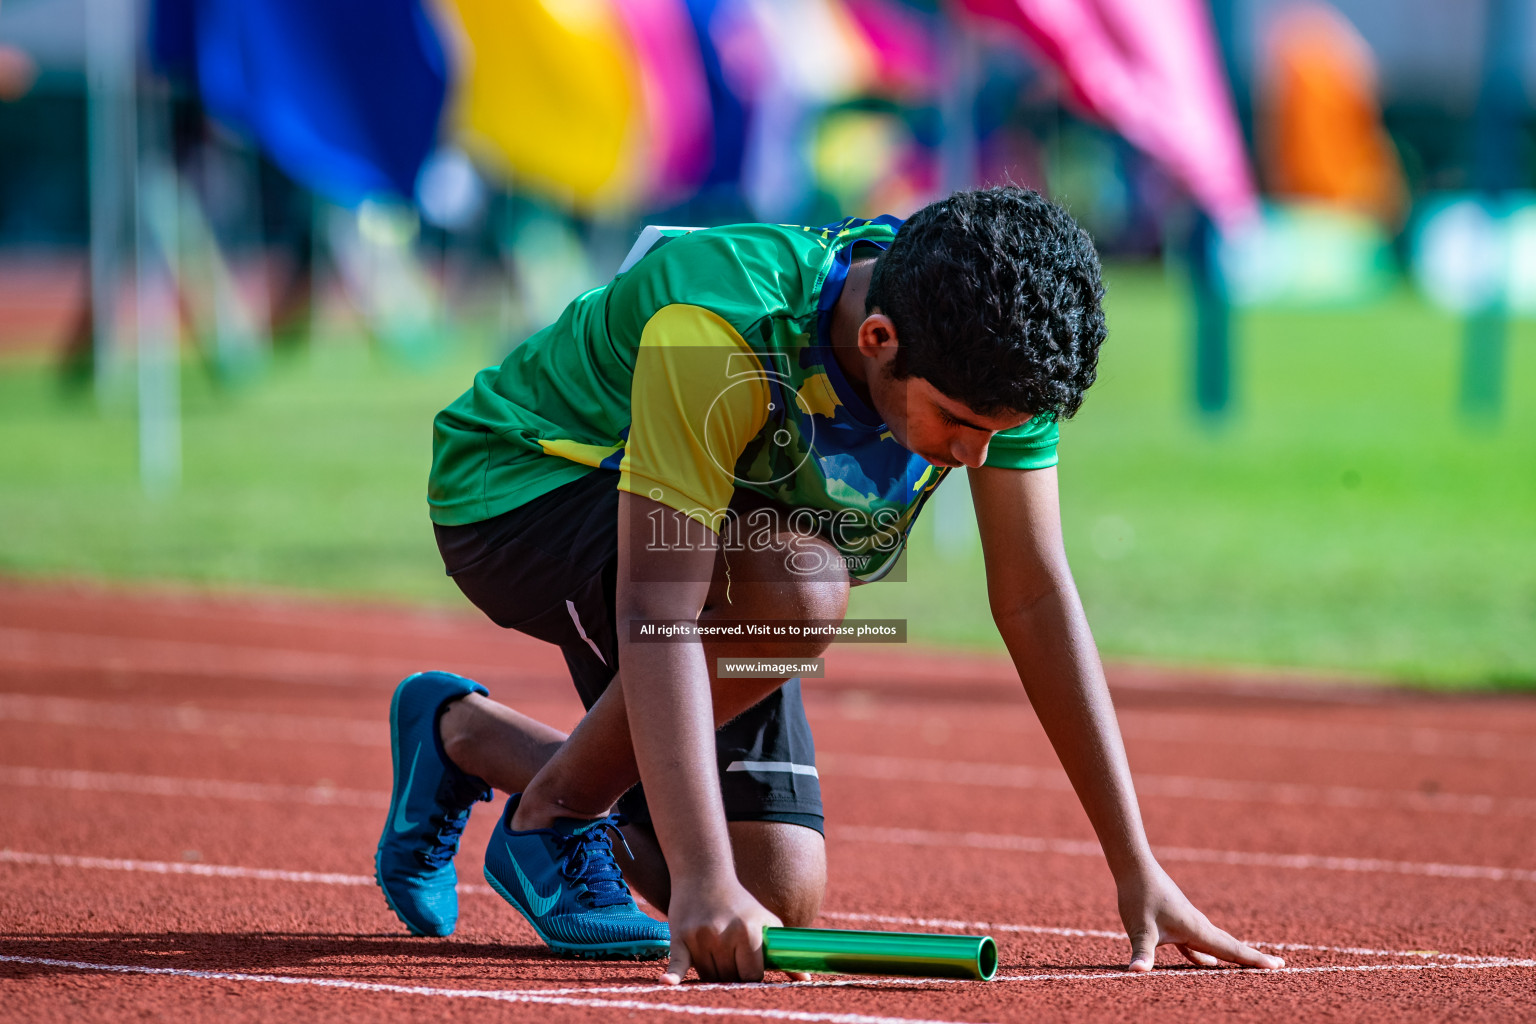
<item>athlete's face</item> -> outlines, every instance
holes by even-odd
[[[1029,415],[1009,413],[999,416],[982,416],[964,404],[946,396],[923,378],[895,379],[891,362],[886,360],[870,378],[871,398],[895,439],[905,447],[936,466],[978,468],[985,462],[990,441],[996,432],[1019,426],[1032,419]]]

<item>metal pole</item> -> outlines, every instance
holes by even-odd
[[[109,398],[120,355],[116,329],[117,302],[124,265],[123,243],[130,202],[128,184],[136,141],[134,90],[134,0],[86,0],[84,29],[86,46],[88,182],[89,192],[89,254],[93,384],[98,402]]]
[[[1521,72],[1524,4],[1518,0],[1487,0],[1483,58],[1483,79],[1473,124],[1473,180],[1498,224],[1501,236],[1507,233],[1507,219],[1501,206],[1504,194],[1524,184],[1519,145],[1525,102]],[[1486,305],[1470,314],[1465,321],[1460,387],[1460,407],[1470,421],[1496,421],[1502,408],[1507,342],[1508,239],[1504,240],[1505,257],[1495,262],[1501,276]]]
[[[977,186],[978,146],[976,127],[976,104],[979,79],[980,49],[971,31],[956,15],[941,13],[936,17],[940,26],[945,76],[940,100],[942,132],[939,160],[940,184],[944,194]],[[936,551],[946,563],[966,560],[979,542],[967,477],[962,473],[952,473],[933,495],[932,514]]]
[[[941,110],[942,139],[939,156],[941,189],[946,193],[975,187],[978,165],[975,113],[979,74],[980,52],[970,30],[956,16],[942,14],[937,17],[941,27],[945,78],[940,100]]]
[[[168,148],[169,137],[165,96],[155,83],[147,83],[141,94],[143,122],[134,184],[135,190],[136,302],[140,476],[143,489],[149,496],[161,496],[177,488],[181,474],[180,375],[177,244],[177,183]]]

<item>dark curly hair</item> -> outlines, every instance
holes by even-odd
[[[1099,259],[1090,238],[1063,209],[1034,192],[1013,185],[955,193],[918,211],[902,226],[890,247],[878,257],[867,296],[866,312],[882,312],[893,320],[900,344],[893,364],[895,378],[922,377],[945,395],[988,417],[1020,412],[1066,419],[1076,412],[1095,377],[1098,351],[1106,333]]]

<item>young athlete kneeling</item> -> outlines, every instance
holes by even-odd
[[[486,876],[554,950],[579,956],[671,957],[664,979],[761,979],[763,925],[810,925],[826,889],[822,804],[798,679],[721,678],[717,658],[818,656],[828,641],[706,635],[729,623],[841,621],[850,587],[887,573],[923,503],[951,468],[967,466],[982,540],[990,607],[1030,699],[1098,835],[1116,882],[1134,970],[1152,970],[1156,946],[1172,942],[1195,964],[1282,965],[1213,926],[1179,891],[1149,850],[1108,690],[1061,543],[1056,472],[1057,423],[1079,409],[1105,335],[1099,262],[1090,240],[1063,211],[1031,191],[1004,187],[953,194],[908,219],[848,220],[827,228],[747,224],[663,236],[608,285],[577,297],[556,323],[531,337],[436,418],[429,502],[442,557],[461,590],[496,623],[560,645],[587,713],[569,737],[492,700],[481,684],[441,672],[405,679],[391,706],[395,790],[375,864],[392,909],[415,934],[448,935],[458,920],[453,857],[472,805],[498,789],[511,793],[486,854]],[[642,626],[695,623],[700,629],[656,644]],[[667,913],[671,928],[638,911],[629,886]]]

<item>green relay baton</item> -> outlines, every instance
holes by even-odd
[[[988,981],[995,976],[998,964],[997,946],[990,936],[930,934],[826,929],[768,927],[764,928],[764,955],[766,966],[785,971],[854,974],[896,975],[941,978],[955,978]]]

